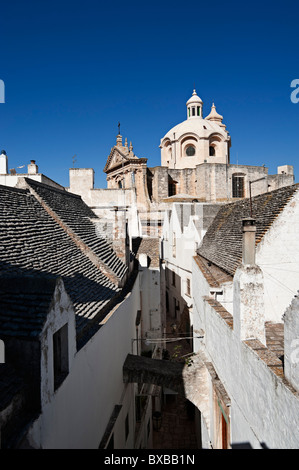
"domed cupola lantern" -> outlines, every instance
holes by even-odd
[[[200,118],[202,118],[202,109],[203,103],[199,96],[197,94],[195,88],[191,97],[187,102],[186,104],[187,108],[187,119]]]

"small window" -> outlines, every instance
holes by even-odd
[[[233,175],[232,180],[232,197],[235,198],[243,198],[244,196],[244,176],[237,175]]]
[[[196,155],[195,154],[195,147],[193,145],[189,145],[188,147],[187,145],[186,151],[186,155],[191,157],[192,156]]]
[[[170,197],[176,195],[177,191],[176,186],[177,183],[173,180],[170,178],[169,177],[168,188],[168,196]]]
[[[53,351],[54,373],[54,390],[56,390],[61,384],[67,375],[69,371],[68,354],[68,324],[66,324],[56,332],[53,336]]]
[[[214,146],[210,146],[209,149],[209,156],[215,156],[215,147]]]
[[[200,116],[200,108],[198,105],[197,110],[197,116]]]
[[[192,107],[192,116],[195,116],[195,107]]]

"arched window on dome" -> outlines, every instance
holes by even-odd
[[[215,147],[214,145],[210,145],[209,148],[209,156],[215,156],[216,154]]]
[[[185,150],[186,156],[191,157],[193,157],[195,154],[196,153],[195,148],[193,145],[187,145]]]
[[[219,146],[222,140],[222,138],[218,135],[214,134],[210,136],[209,141],[209,155],[210,157],[214,157],[219,156]]]
[[[196,155],[196,150],[198,141],[197,138],[191,135],[185,135],[180,142],[180,148],[181,156],[184,157],[191,157]]]

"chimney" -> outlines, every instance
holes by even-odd
[[[255,258],[255,233],[256,231],[255,220],[251,218],[247,218],[242,221],[243,239],[243,253],[242,262],[235,272],[233,283],[233,306],[234,328],[235,333],[239,340],[244,341],[251,339],[258,339],[262,344],[266,345],[265,330],[264,291],[264,283],[262,270],[256,265]]]
[[[7,175],[8,173],[8,159],[5,150],[2,150],[0,156],[0,174],[3,175]]]
[[[29,165],[28,166],[28,174],[37,174],[38,172],[38,167],[35,163],[35,160],[31,160]]]
[[[244,265],[255,265],[255,239],[256,227],[255,220],[250,217],[242,220],[243,238],[243,242],[242,261]]]
[[[128,261],[128,245],[127,235],[126,212],[126,208],[114,207],[114,215],[113,236],[112,247],[117,256],[123,261],[123,263],[127,265]]]

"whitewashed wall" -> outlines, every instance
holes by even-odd
[[[75,449],[86,448],[98,448],[115,405],[122,404],[121,412],[115,426],[114,443],[116,448],[132,448],[134,441],[134,384],[124,385],[122,368],[127,355],[131,352],[132,338],[135,338],[135,323],[137,311],[140,307],[139,286],[138,278],[133,288],[124,301],[109,315],[101,328],[83,348],[75,354],[68,375],[62,384],[52,396],[51,400],[44,404],[42,414],[33,425],[29,432],[29,439],[34,447]],[[130,432],[126,442],[124,420],[129,411]]]
[[[257,355],[254,351],[243,342],[239,341],[234,332],[212,307],[202,300],[202,294],[208,286],[200,272],[198,267],[194,262],[193,279],[198,287],[194,292],[194,306],[195,324],[204,329],[205,335],[203,342],[205,351],[212,363],[231,400],[231,440],[233,444],[247,443],[254,448],[260,448],[262,444],[270,448],[298,448],[299,442],[299,430],[298,426],[299,414],[299,402],[298,397]],[[205,442],[202,443],[205,448],[209,448],[209,441],[213,441],[213,436],[204,433]],[[194,341],[194,347],[200,350],[200,345]]]
[[[263,272],[264,276],[265,306],[265,310],[266,320],[272,321],[281,322],[282,315],[299,288],[299,195],[297,192],[289,203],[276,219],[257,247],[256,254],[256,262]]]
[[[143,267],[141,267],[140,278],[140,285],[142,308],[142,315],[141,319],[142,325],[142,337],[153,338],[161,338],[163,333],[162,329],[161,318],[160,286],[160,273],[159,269]]]

